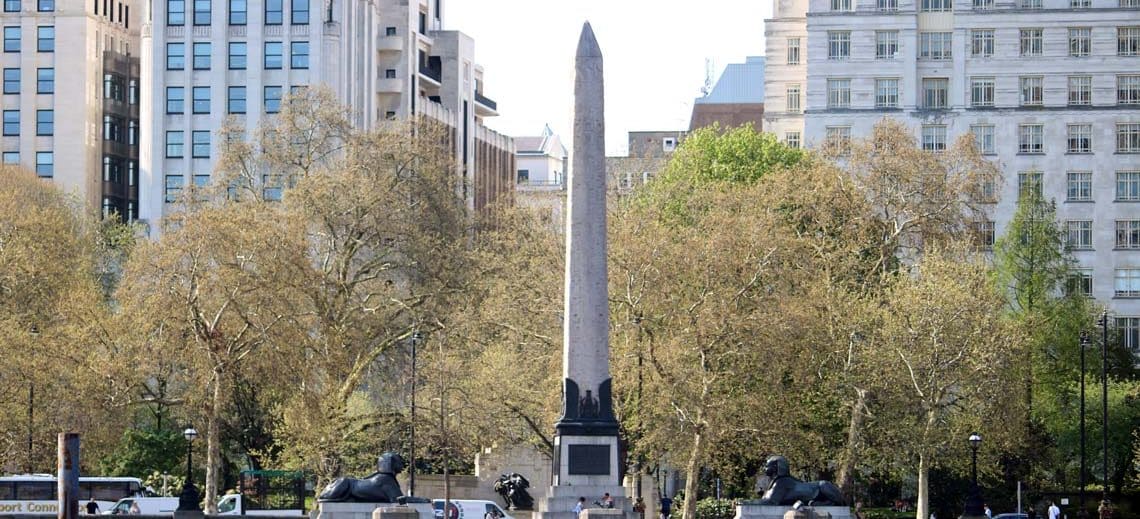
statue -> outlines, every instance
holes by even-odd
[[[770,456],[766,462],[765,474],[771,481],[759,504],[766,505],[791,506],[798,501],[810,506],[814,505],[823,506],[831,505],[838,506],[845,506],[845,500],[839,488],[829,481],[804,482],[791,476],[786,458],[782,456]]]
[[[493,488],[503,499],[505,504],[505,508],[509,510],[521,510],[533,508],[533,497],[525,490],[530,487],[528,479],[517,473],[503,474],[495,483]]]
[[[406,462],[399,454],[392,452],[386,452],[379,458],[379,470],[363,479],[349,478],[339,478],[328,484],[318,496],[318,500],[322,502],[347,502],[392,503],[403,495],[395,476],[406,468]]]

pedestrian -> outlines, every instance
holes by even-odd
[[[855,519],[864,519],[863,512],[862,514],[863,502],[861,501],[856,501],[854,508],[854,515]]]
[[[936,519],[936,516],[934,511],[932,510],[930,514],[930,515],[929,519]]]
[[[607,491],[603,496],[600,504],[601,508],[612,509],[614,508],[614,503],[613,499]]]
[[[1027,515],[1027,519],[1037,519],[1037,513],[1035,509],[1031,504],[1028,508]]]
[[[579,515],[585,507],[585,497],[579,497],[578,501],[573,509],[575,519],[578,519]]]
[[[992,512],[988,504],[983,505],[984,509],[984,513],[987,518],[988,519],[992,519]]]
[[[85,506],[87,515],[96,515],[100,512],[99,507],[92,496]]]
[[[666,496],[663,496],[660,501],[660,509],[661,519],[669,519],[671,510],[672,499]]]
[[[1051,500],[1050,505],[1048,509],[1048,519],[1060,519],[1060,510],[1055,501]]]
[[[637,497],[635,503],[633,507],[633,511],[638,514],[638,519],[644,519],[646,507],[642,497]]]

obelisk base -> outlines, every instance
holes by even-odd
[[[573,511],[580,497],[587,499],[584,509],[588,510],[595,519],[607,513],[606,519],[617,516],[617,518],[634,519],[631,500],[625,496],[623,486],[598,486],[586,485],[584,486],[551,486],[547,497],[539,499],[536,516],[541,519],[575,519]],[[597,504],[605,493],[609,493],[614,500],[614,509],[603,509]],[[586,519],[583,515],[577,519]]]
[[[552,485],[557,486],[575,486],[620,487],[620,478],[618,440],[617,436],[585,435],[560,435],[555,436],[554,441],[555,459]],[[592,502],[587,495],[587,503]]]

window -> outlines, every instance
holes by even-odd
[[[972,125],[971,130],[975,138],[976,146],[982,154],[996,154],[994,125]]]
[[[1019,145],[1018,152],[1025,154],[1035,154],[1044,153],[1043,146],[1043,125],[1039,124],[1023,124],[1019,126]]]
[[[898,31],[875,31],[876,43],[876,59],[894,59],[898,52],[899,47],[898,42]]]
[[[271,175],[267,174],[262,176],[263,190],[263,198],[268,201],[280,201],[282,198],[281,175]],[[623,182],[623,186],[627,189],[632,188],[632,179],[628,172]]]
[[[385,32],[386,36],[397,36],[397,27],[393,26],[387,26]]]
[[[176,202],[181,194],[184,184],[184,177],[181,175],[168,175],[165,176],[165,203],[171,203]]]
[[[166,0],[167,4],[167,25],[172,26],[180,26],[185,24],[185,0]]]
[[[128,123],[127,143],[131,146],[137,146],[139,141],[138,136],[139,138],[139,126],[137,121],[132,119]]]
[[[800,132],[796,131],[785,132],[785,144],[790,148],[800,148],[801,144],[801,139]]]
[[[988,10],[993,8],[994,4],[994,0],[972,0],[972,6],[974,10]]]
[[[1116,172],[1116,195],[1115,200],[1119,202],[1133,202],[1140,201],[1140,171],[1120,171]]]
[[[19,152],[2,152],[3,159],[2,163],[5,165],[19,165]]]
[[[1033,28],[1029,29],[1020,29],[1020,56],[1041,56],[1043,52],[1043,30],[1039,28]]]
[[[944,109],[948,108],[948,78],[922,78],[923,98],[923,103],[922,107],[928,109]]]
[[[19,68],[5,68],[3,72],[3,94],[20,94],[20,84],[21,72]]]
[[[897,108],[899,104],[899,82],[898,78],[880,78],[875,80],[875,106],[878,108]]]
[[[991,57],[994,53],[994,29],[977,29],[971,31],[971,55],[977,57]]]
[[[210,113],[210,87],[192,87],[192,112],[196,114],[205,114]]]
[[[851,128],[848,126],[829,126],[825,128],[826,134],[826,146],[839,154],[847,154],[850,150]]]
[[[1018,173],[1018,192],[1019,198],[1032,194],[1038,197],[1042,196],[1042,173],[1038,171],[1026,171]]]
[[[184,155],[184,131],[166,131],[166,158],[182,158]]]
[[[184,113],[184,104],[185,96],[184,87],[167,87],[166,90],[167,105],[166,112],[169,114],[180,114]]]
[[[281,69],[283,65],[282,57],[283,47],[282,42],[264,42],[264,48],[265,52],[264,59],[264,69]]]
[[[1091,7],[1091,0],[1070,0],[1070,8],[1087,8]]]
[[[20,115],[18,110],[3,110],[3,136],[19,136],[20,120]]]
[[[850,79],[827,79],[827,108],[849,108],[851,97]]]
[[[291,5],[291,24],[296,25],[305,25],[309,24],[310,10],[310,4],[309,0],[292,0]]]
[[[970,101],[972,107],[990,107],[994,106],[995,92],[995,78],[991,77],[970,77],[971,87],[971,96]]]
[[[229,18],[228,23],[231,25],[246,25],[248,20],[248,7],[247,0],[229,0]]]
[[[1140,220],[1133,219],[1131,220],[1116,220],[1116,239],[1115,246],[1119,249],[1140,249]]]
[[[138,78],[132,78],[128,80],[128,88],[127,93],[128,103],[131,105],[138,105]]]
[[[1117,152],[1124,153],[1136,153],[1140,152],[1140,123],[1123,123],[1117,125]]]
[[[1115,270],[1115,286],[1114,295],[1117,297],[1140,297],[1140,268],[1119,268]]]
[[[1069,275],[1066,290],[1068,294],[1073,294],[1082,295],[1088,297],[1092,296],[1092,269],[1074,269]]]
[[[228,65],[230,69],[238,70],[247,68],[247,44],[244,42],[230,42],[229,46]]]
[[[831,0],[830,3],[832,11],[852,11],[852,0]]]
[[[800,84],[792,84],[786,86],[787,113],[799,113],[801,109],[800,94]]]
[[[309,69],[309,41],[302,41],[300,42],[291,42],[291,68],[296,69]]]
[[[37,93],[45,93],[47,94],[54,93],[54,68],[39,68],[37,71]]]
[[[211,42],[195,42],[193,45],[193,68],[196,70],[209,70],[211,67]]]
[[[1115,324],[1119,334],[1121,342],[1121,346],[1134,353],[1140,350],[1140,317],[1116,317]]]
[[[51,12],[55,10],[55,0],[37,0],[37,10],[40,12]]]
[[[121,159],[105,155],[103,158],[103,178],[104,182],[112,182],[118,184],[122,184],[123,164],[123,160]]]
[[[525,184],[529,183],[529,170],[525,169],[517,170],[517,184]]]
[[[1092,124],[1071,124],[1067,126],[1068,137],[1067,140],[1068,144],[1067,153],[1091,153],[1092,137]]]
[[[992,250],[995,242],[996,233],[995,232],[995,222],[987,220],[988,221],[974,222],[977,243],[982,250]]]
[[[1091,49],[1091,28],[1084,27],[1082,28],[1069,28],[1069,55],[1073,57],[1085,57],[1089,56]]]
[[[37,110],[36,135],[41,136],[52,136],[54,133],[54,110]]]
[[[1043,104],[1043,76],[1023,76],[1019,78],[1020,106],[1039,106]]]
[[[1140,55],[1140,26],[1132,27],[1117,27],[1118,41],[1118,56],[1136,56]]]
[[[1071,171],[1066,174],[1067,185],[1066,196],[1066,200],[1072,202],[1087,202],[1092,201],[1092,173],[1088,171]]]
[[[211,25],[211,0],[193,0],[193,6],[194,10],[193,15],[193,24],[197,26]]]
[[[1119,7],[1124,8],[1131,8],[1140,7],[1140,0],[1119,0]]]
[[[166,43],[166,50],[167,54],[166,63],[167,70],[182,70],[185,66],[185,43]]]
[[[210,131],[192,131],[192,158],[210,158]]]
[[[4,12],[19,12],[21,9],[21,0],[4,0]]]
[[[1119,75],[1116,77],[1117,81],[1117,104],[1129,105],[1130,104],[1140,104],[1140,75],[1132,74],[1127,75]]]
[[[926,151],[944,151],[946,148],[946,139],[947,137],[945,125],[924,125],[922,128],[922,149]]]
[[[55,30],[54,26],[39,26],[37,29],[37,50],[40,52],[54,52],[55,34]]]
[[[246,87],[242,86],[228,86],[227,106],[228,112],[234,114],[242,114],[246,113],[246,99],[247,101]]]
[[[1091,88],[1092,80],[1091,76],[1068,76],[1068,105],[1087,105],[1091,104]]]
[[[36,172],[38,176],[46,178],[52,177],[54,173],[54,156],[53,152],[47,151],[36,152]]]
[[[103,90],[104,99],[110,99],[122,102],[126,101],[125,83],[123,77],[116,74],[104,73]]]
[[[109,115],[104,115],[103,128],[103,139],[108,141],[117,142],[124,142],[123,122],[121,118],[116,117]]]
[[[787,65],[796,65],[800,64],[800,38],[787,38]]]
[[[1020,8],[1027,9],[1040,9],[1044,6],[1042,0],[1019,0],[1018,5]]]
[[[828,31],[828,59],[837,60],[846,59],[850,57],[850,31]]]
[[[275,113],[279,112],[282,93],[282,87],[278,86],[266,86],[264,89],[264,108],[266,113]]]
[[[921,5],[921,10],[925,12],[938,11],[947,11],[951,10],[952,2],[951,0],[922,0]]]
[[[4,27],[4,52],[20,52],[21,48],[21,28],[17,26],[15,27]]]
[[[898,10],[898,0],[877,0],[877,7],[879,11],[888,12],[894,12]]]
[[[1066,222],[1067,240],[1068,247],[1073,250],[1090,250],[1093,248],[1092,243],[1092,220],[1071,220]]]
[[[948,32],[922,32],[920,35],[919,59],[932,60],[948,60],[952,58],[952,33]]]
[[[283,0],[266,0],[265,7],[265,19],[264,23],[267,25],[281,25],[283,22]]]

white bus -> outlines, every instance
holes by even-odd
[[[0,514],[31,514],[58,515],[58,497],[56,476],[48,474],[0,476]],[[144,495],[141,479],[129,477],[79,477],[79,502],[80,514],[86,513],[85,505],[93,497],[101,511],[109,510],[118,500],[127,497]]]

